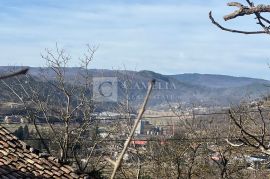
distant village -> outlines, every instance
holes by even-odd
[[[145,115],[145,116],[140,122],[136,129],[134,138],[131,143],[145,151],[148,141],[154,138],[157,138],[161,140],[161,144],[165,144],[165,141],[174,137],[175,133],[179,132],[181,128],[176,121],[180,119],[171,110],[177,110],[180,106],[176,106],[169,111],[154,111],[148,110]],[[94,120],[100,120],[100,125],[98,129],[100,137],[106,138],[109,135],[110,135],[110,139],[121,140],[125,140],[125,134],[111,134],[106,133],[108,124],[114,123],[117,120],[124,120],[128,118],[132,120],[136,119],[136,114],[122,114],[108,111],[104,111],[99,113],[93,113],[91,117],[93,121]],[[185,118],[185,120],[194,118],[194,114],[199,115],[203,115],[209,113],[215,113],[219,114],[226,110],[227,108],[218,107],[210,110],[209,108],[203,107],[198,107],[187,109],[180,114],[181,118]],[[27,125],[31,122],[23,115],[2,115],[0,118],[0,123],[7,126],[11,126],[15,124],[22,125]],[[249,164],[249,168],[253,170],[258,169],[263,166],[264,166],[265,162],[270,162],[270,158],[264,155],[246,155],[245,158]],[[208,147],[211,149],[211,159],[217,161],[222,160],[222,156],[220,154],[216,145],[210,143]],[[20,107],[20,104],[13,103],[9,103],[9,108],[12,110]],[[208,128],[215,128],[218,124],[218,118],[217,121],[209,124]],[[123,159],[127,162],[131,159],[128,152]],[[37,119],[37,123],[42,126],[42,125],[46,125],[46,122],[41,120]],[[257,102],[252,102],[250,106],[256,106]],[[124,123],[123,123],[123,128],[129,127]],[[198,128],[201,126],[198,122]],[[57,125],[58,121],[54,123]]]

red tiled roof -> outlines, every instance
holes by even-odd
[[[146,145],[147,143],[147,141],[143,140],[134,140],[130,143],[140,145]]]
[[[61,165],[56,158],[49,155],[45,155],[27,145],[25,142],[19,140],[5,128],[0,125],[0,174],[1,178],[9,178],[13,179],[20,178],[65,178],[69,179],[76,178],[88,178],[88,175],[80,175],[76,174],[74,169],[67,165]]]

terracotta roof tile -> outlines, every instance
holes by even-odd
[[[86,175],[80,175],[76,174],[74,169],[72,167],[58,163],[58,159],[52,156],[42,153],[37,150],[32,148],[24,142],[19,140],[5,128],[0,125],[0,174],[1,178],[7,178],[11,179],[22,178],[65,178],[70,179],[75,178],[90,178]]]

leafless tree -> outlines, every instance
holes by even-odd
[[[95,167],[94,165],[101,161],[102,152],[96,150],[102,145],[103,147],[105,138],[100,137],[97,131],[99,125],[99,121],[95,119],[92,115],[95,109],[95,103],[90,92],[92,82],[92,78],[89,72],[89,66],[97,49],[94,47],[87,46],[87,52],[79,59],[81,63],[80,70],[73,74],[72,77],[68,76],[66,71],[71,59],[70,55],[66,53],[64,49],[60,49],[56,44],[55,50],[46,49],[42,57],[46,62],[46,68],[41,68],[41,73],[39,79],[30,75],[23,78],[16,77],[12,82],[2,80],[2,82],[10,91],[12,95],[16,96],[19,102],[23,104],[29,120],[35,127],[37,133],[48,153],[59,154],[60,161],[63,163],[76,162],[78,169],[82,172]],[[52,150],[44,140],[47,136],[56,147]],[[47,130],[45,131],[43,126],[39,126],[38,121],[45,121]]]
[[[244,150],[247,155],[250,155],[250,150],[257,154],[270,155],[269,134],[269,114],[268,109],[266,103],[268,103],[266,99],[266,101],[258,103],[254,105],[250,103],[244,103],[237,106],[232,107],[228,112],[228,116],[230,120],[230,131],[227,139],[225,139],[226,143],[233,148],[240,149],[244,154]],[[254,1],[246,0],[247,5],[237,2],[231,2],[226,5],[231,6],[238,8],[238,9],[231,13],[223,17],[225,21],[236,19],[242,16],[247,16],[251,15],[255,16],[256,23],[260,29],[254,31],[242,30],[227,28],[223,26],[215,20],[210,10],[209,17],[212,23],[222,30],[235,33],[246,34],[270,34],[270,22],[269,17],[265,16],[270,12],[270,5],[264,4],[255,5]]]
[[[227,139],[227,143],[235,147],[248,146],[252,147],[265,154],[270,155],[269,137],[268,132],[269,134],[269,123],[270,121],[268,112],[261,105],[257,105],[255,109],[250,107],[251,106],[247,104],[245,105],[241,104],[243,105],[236,107],[229,110],[229,116],[231,120],[231,122],[238,131],[234,135],[230,136],[231,140]]]

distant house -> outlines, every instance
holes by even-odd
[[[263,165],[268,165],[269,167],[269,157],[264,155],[249,155],[251,156],[246,156],[245,158],[247,162],[248,164],[249,162],[250,167],[248,168],[252,169],[256,169],[256,170],[260,169]]]
[[[149,121],[145,120],[141,120],[138,125],[135,131],[135,134],[138,135],[162,135],[163,133],[163,129],[161,127],[152,125]]]
[[[28,123],[28,120],[24,117],[17,115],[14,115],[10,116],[5,116],[4,121],[6,123]]]
[[[148,143],[147,142],[146,140],[132,140],[131,143],[132,144],[139,146],[144,146]]]
[[[21,123],[21,116],[13,115],[11,116],[5,116],[4,121],[6,123]]]

